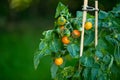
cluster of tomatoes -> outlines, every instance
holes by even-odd
[[[69,31],[69,29],[64,26],[67,24],[67,21],[64,16],[60,16],[59,18],[58,16],[57,22],[59,31],[60,31],[61,36],[61,40],[64,45],[68,45],[71,41],[69,38],[69,37],[78,38],[80,37],[81,33],[79,30],[75,29],[71,31]],[[57,59],[56,57],[54,63],[58,66],[62,65],[63,63],[63,58],[62,57],[58,57]],[[87,30],[90,30],[92,27],[92,23],[90,22],[86,22],[85,25],[85,27],[83,27]]]

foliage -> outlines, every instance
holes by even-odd
[[[120,14],[119,9],[120,5],[116,5],[118,6],[112,9],[114,10],[107,12],[103,11],[99,11],[99,24],[98,26],[99,30],[98,40],[98,44],[96,48],[94,46],[94,27],[93,28],[89,30],[85,30],[84,49],[83,56],[81,57],[79,57],[80,47],[80,37],[78,38],[74,38],[72,35],[68,36],[70,43],[68,44],[63,44],[61,40],[67,29],[71,34],[73,30],[77,30],[81,31],[82,19],[82,13],[81,11],[77,11],[76,13],[76,17],[72,17],[67,7],[61,3],[59,3],[57,8],[55,17],[56,19],[54,27],[54,29],[43,32],[44,39],[43,37],[43,40],[42,38],[40,43],[38,53],[37,51],[34,57],[34,65],[36,70],[41,58],[47,55],[51,55],[51,57],[53,60],[52,67],[51,65],[51,70],[52,78],[55,80],[114,80],[118,78],[120,76],[115,76],[117,71],[114,70],[119,70],[120,64],[120,19],[119,20]],[[65,24],[64,25],[65,29],[62,31],[60,29],[60,25],[58,25],[57,20],[57,19],[62,16],[67,20]],[[64,63],[63,64],[59,66],[55,65],[54,60],[57,57],[61,57],[64,59]],[[87,21],[91,22],[93,25],[94,26],[94,19],[95,17],[89,14],[87,14]],[[70,58],[70,60],[71,62],[75,60],[74,64],[71,64],[67,65],[67,63]],[[69,59],[68,57],[69,55]],[[114,75],[114,79],[113,77]]]
[[[16,11],[22,10],[29,7],[31,4],[32,0],[10,0],[10,8],[13,9],[18,10]]]

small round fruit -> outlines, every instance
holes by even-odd
[[[86,22],[85,25],[85,29],[88,30],[92,28],[92,23],[90,22]]]
[[[60,57],[55,59],[55,63],[58,67],[59,66],[63,64],[63,58]]]
[[[64,36],[65,36],[69,37],[71,34],[70,30],[69,29],[65,29],[64,32]]]
[[[60,30],[63,31],[65,29],[64,26],[60,26]]]
[[[70,41],[67,36],[63,36],[65,37],[62,37],[62,43],[67,44],[71,43],[70,42]]]
[[[72,35],[75,39],[76,38],[80,37],[80,31],[78,30],[73,30]]]
[[[64,25],[66,23],[66,19],[62,16],[61,15],[58,19],[58,25]]]

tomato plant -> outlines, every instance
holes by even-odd
[[[117,80],[119,76],[114,76],[119,73],[120,61],[120,18],[120,4],[115,7],[112,11],[107,12],[100,10],[99,13],[99,20],[98,29],[99,33],[98,38],[98,44],[95,49],[94,44],[94,16],[89,14],[87,14],[87,21],[89,21],[90,22],[86,25],[90,28],[86,30],[85,29],[84,43],[84,47],[83,56],[81,57],[79,57],[80,49],[80,34],[82,22],[82,11],[77,11],[76,13],[76,17],[72,17],[71,14],[66,6],[61,3],[59,3],[57,7],[55,17],[56,19],[54,27],[52,30],[48,30],[43,32],[44,39],[41,39],[39,46],[39,50],[35,53],[34,58],[34,65],[36,70],[41,58],[45,56],[50,55],[53,60],[53,62],[51,66],[51,74],[53,79],[56,80],[114,80],[116,79]],[[72,61],[70,62],[74,61],[74,63],[72,64],[67,64],[68,60]],[[74,38],[72,34],[74,33],[74,36],[77,36],[77,38]],[[66,31],[68,35],[69,33],[69,36],[66,36]]]

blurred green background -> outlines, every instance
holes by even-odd
[[[76,11],[77,10],[81,10],[83,2],[83,0],[0,0],[0,80],[49,80],[51,79],[50,70],[51,60],[49,56],[42,59],[40,64],[37,70],[34,70],[33,61],[34,52],[38,49],[40,38],[42,38],[42,32],[49,29],[52,29],[54,24],[54,16],[56,7],[59,1],[60,1],[69,7],[70,11],[74,16]],[[106,0],[99,0],[99,8],[103,10],[108,11],[112,9],[116,4],[120,2],[119,0],[110,0],[112,1]],[[94,0],[89,0],[89,5],[94,6]]]

